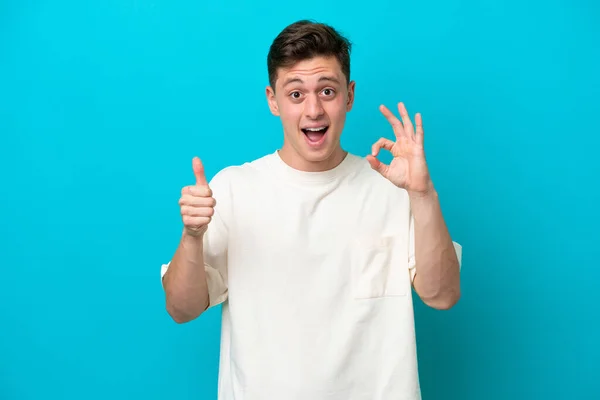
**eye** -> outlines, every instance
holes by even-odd
[[[291,93],[290,92],[290,96],[294,99],[299,99],[301,95],[300,92],[296,91],[295,91]]]
[[[336,93],[335,92],[334,90],[330,88],[327,88],[323,90],[323,93],[324,95],[330,97],[328,96],[332,96]]]

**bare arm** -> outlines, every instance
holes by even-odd
[[[431,179],[424,152],[424,131],[421,113],[415,115],[416,128],[412,122],[404,104],[400,101],[398,108],[401,120],[383,105],[379,108],[390,123],[396,136],[396,143],[383,137],[372,146],[372,154],[366,157],[373,168],[398,187],[403,188],[408,192],[415,221],[415,247],[416,273],[413,284],[417,293],[425,303],[434,308],[445,309],[452,307],[458,300],[460,296],[459,263],[454,247],[443,218],[438,198]],[[391,151],[394,158],[388,166],[376,158],[381,148]]]
[[[163,278],[163,285],[165,290],[167,311],[176,322],[183,323],[193,320],[208,308],[209,301],[207,281],[204,267],[203,246],[203,236],[190,236],[184,229],[179,245]]]
[[[458,258],[451,238],[443,218],[437,192],[433,188],[424,194],[410,194],[412,210],[415,222],[414,228],[415,244],[416,273],[413,283],[415,290],[419,296],[428,306],[438,309],[449,309],[460,299],[460,271]]]
[[[202,162],[197,158],[193,159],[193,169],[197,184],[183,188],[179,202],[184,229],[179,244],[166,272],[163,277],[163,285],[166,297],[166,307],[168,312],[175,321],[179,323],[187,322],[196,318],[209,307],[208,285],[204,262],[204,236],[214,213],[215,199],[206,179]]]

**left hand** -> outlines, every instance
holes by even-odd
[[[372,154],[367,156],[371,167],[397,186],[406,190],[411,194],[424,195],[433,189],[425,157],[424,148],[422,117],[418,112],[415,117],[416,131],[414,128],[404,104],[400,102],[398,106],[402,122],[382,104],[379,109],[392,126],[397,142],[381,137],[372,147]],[[394,158],[388,166],[376,158],[381,148],[390,151]]]

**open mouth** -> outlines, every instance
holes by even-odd
[[[324,138],[329,126],[320,126],[322,127],[306,128],[301,129],[305,135],[309,143],[315,145],[323,143]]]

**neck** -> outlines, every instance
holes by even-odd
[[[324,158],[320,158],[313,160],[305,158],[293,149],[290,149],[289,146],[284,145],[281,150],[278,151],[281,159],[290,167],[297,170],[307,172],[321,172],[330,170],[338,166],[343,161],[346,156],[347,152],[340,147],[338,147],[328,156]]]

